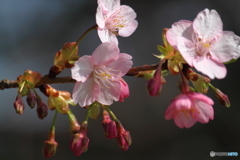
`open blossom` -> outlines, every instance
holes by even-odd
[[[227,72],[226,68],[223,63],[227,62],[233,59],[237,59],[240,55],[240,37],[229,31],[223,31],[223,24],[221,19],[218,13],[214,10],[205,9],[199,13],[193,22],[185,20],[181,20],[173,24],[171,29],[167,30],[167,40],[174,48],[178,50],[189,65],[195,68],[212,79],[216,78],[221,79],[225,77]]]
[[[119,53],[119,49],[115,42],[105,42],[98,46],[92,54],[92,56],[86,56],[88,55],[83,56],[76,61],[74,67],[71,69],[72,73],[72,78],[77,81],[74,87],[73,94],[73,99],[74,103],[78,104],[83,107],[92,104],[95,100],[104,105],[111,105],[115,101],[119,101],[120,97],[122,93],[121,84],[121,77],[125,75],[129,70],[131,68],[132,64],[131,56],[127,54],[123,53]]]
[[[197,121],[203,123],[208,123],[210,118],[212,121],[214,117],[214,112],[212,106],[214,103],[211,99],[204,95],[200,93],[192,92],[187,92],[189,93],[181,94],[175,98],[167,109],[165,113],[165,119],[169,120],[173,118],[175,123],[178,127],[183,128],[189,128],[193,126]]]
[[[102,42],[114,41],[117,45],[118,43],[118,39],[117,41],[116,35],[121,35],[119,36],[127,37],[131,35],[136,29],[138,25],[138,22],[134,19],[136,18],[136,14],[132,8],[128,6],[124,5],[120,5],[120,0],[98,0],[98,6],[96,16],[96,22],[98,26],[98,34]]]

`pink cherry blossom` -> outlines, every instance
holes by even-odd
[[[136,29],[138,25],[138,22],[134,19],[136,18],[136,14],[132,8],[128,6],[124,5],[120,5],[120,0],[98,0],[98,6],[96,16],[96,20],[98,27],[98,34],[102,42],[114,41],[117,45],[118,43],[118,39],[117,41],[116,35],[121,35],[119,36],[127,37],[131,35]]]
[[[95,100],[102,104],[107,105],[111,105],[115,101],[119,101],[122,92],[121,77],[125,75],[129,70],[131,68],[132,64],[131,56],[127,54],[123,53],[119,53],[119,49],[115,42],[105,42],[98,46],[92,54],[92,56],[86,56],[88,55],[83,56],[76,61],[74,67],[71,69],[72,73],[72,78],[77,81],[74,87],[73,92],[73,99],[74,103],[78,104],[83,107],[92,104]]]
[[[226,68],[223,63],[227,62],[233,59],[237,59],[240,55],[240,37],[229,31],[223,31],[223,24],[221,19],[218,13],[214,10],[205,9],[199,13],[193,22],[184,20],[181,20],[173,24],[171,29],[167,30],[167,38],[169,42],[174,48],[178,50],[189,65],[195,68],[212,79],[216,78],[221,79],[225,77],[227,72]]]
[[[189,93],[181,94],[175,98],[167,109],[165,113],[165,119],[169,120],[173,118],[175,123],[178,127],[183,128],[189,128],[193,126],[197,121],[203,123],[208,123],[210,118],[212,121],[214,117],[214,112],[212,106],[214,103],[211,99],[204,95],[200,93],[194,92],[187,92]]]

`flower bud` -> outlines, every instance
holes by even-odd
[[[45,157],[45,158],[49,158],[53,156],[56,152],[56,151],[58,144],[55,140],[48,140],[50,141],[45,141],[44,144],[43,153]]]
[[[30,108],[34,108],[36,103],[36,97],[34,93],[29,89],[28,91],[26,100]]]
[[[74,134],[72,138],[71,143],[70,149],[73,151],[75,156],[80,156],[83,152],[87,151],[89,142],[89,138],[86,136],[87,130],[87,123],[85,122],[83,122],[79,133]]]
[[[16,113],[21,114],[22,114],[25,107],[23,102],[21,94],[18,94],[14,103],[14,107],[16,111]]]
[[[83,152],[87,151],[89,142],[89,138],[88,137],[87,138],[85,134],[80,132],[81,133],[77,133],[73,135],[70,148],[73,152],[75,156],[80,156]]]
[[[218,89],[217,88],[214,90],[217,97],[219,101],[222,105],[226,107],[230,107],[230,100],[229,100],[227,95],[222,92]]]
[[[131,136],[129,131],[125,131],[123,132],[116,137],[116,139],[120,148],[125,151],[126,149],[127,151],[132,142]]]
[[[130,97],[129,96],[130,94],[128,85],[125,81],[125,80],[121,78],[120,80],[121,88],[121,92],[120,90],[121,94],[120,92],[119,102],[124,102],[124,98]]]
[[[126,131],[122,125],[120,121],[116,121],[117,131],[118,129],[118,134],[116,138],[116,139],[118,143],[119,147],[121,147],[122,150],[127,150],[131,144],[132,142],[131,136],[129,131]]]
[[[166,82],[166,80],[164,78],[163,76],[162,78],[161,71],[160,69],[157,69],[154,74],[154,77],[152,79],[148,80],[148,86],[147,86],[149,93],[150,96],[155,96],[159,95],[161,91],[163,86]]]
[[[111,119],[108,112],[105,110],[103,112],[103,117],[102,126],[106,137],[110,139],[113,138],[115,138],[116,137],[118,133],[117,132],[116,123],[113,121]]]
[[[37,102],[37,114],[40,120],[41,119],[42,119],[46,117],[48,113],[48,108],[41,99],[38,99]]]

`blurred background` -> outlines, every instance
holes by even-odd
[[[79,157],[75,157],[70,149],[70,136],[68,120],[68,116],[59,114],[56,126],[56,140],[59,144],[56,155],[50,159],[55,160],[85,159],[90,160],[155,160],[164,159],[168,160],[183,159],[211,159],[209,151],[222,152],[240,152],[240,101],[240,75],[240,61],[227,65],[228,75],[224,80],[213,80],[212,84],[219,88],[230,97],[231,108],[222,107],[210,89],[208,96],[215,100],[214,109],[215,113],[214,120],[206,124],[196,123],[191,129],[179,129],[172,120],[168,121],[164,119],[164,113],[171,100],[180,93],[177,87],[178,76],[168,75],[167,83],[164,87],[160,96],[154,97],[148,96],[146,86],[147,80],[133,77],[124,77],[130,86],[131,96],[123,102],[116,102],[110,107],[127,130],[131,132],[133,143],[127,151],[121,151],[115,139],[106,139],[101,126],[102,115],[97,120],[89,119],[88,136],[90,140],[88,151]],[[6,79],[14,80],[27,69],[39,72],[43,75],[48,73],[49,69],[53,64],[54,55],[62,46],[66,42],[74,42],[87,29],[96,23],[95,18],[97,0],[57,0],[53,1],[47,0],[0,0],[0,79]],[[163,28],[170,28],[173,23],[181,19],[193,20],[199,12],[206,8],[218,10],[224,24],[224,30],[234,31],[236,35],[240,35],[240,0],[234,0],[169,0],[165,1],[155,0],[122,0],[121,4],[130,5],[136,12],[139,25],[134,34],[126,38],[118,37],[121,52],[131,54],[133,58],[134,66],[157,63],[159,61],[152,54],[159,54],[156,46],[162,44],[161,33]],[[16,114],[13,105],[18,89],[7,89],[0,92],[0,160],[43,160],[42,149],[43,143],[46,139],[53,115],[53,111],[49,111],[49,115],[43,120],[38,119],[36,109],[31,109],[26,105],[23,115]],[[84,38],[79,47],[79,55],[90,55],[95,48],[101,43],[95,30]],[[79,122],[82,122],[87,111],[77,106],[71,107]],[[72,92],[73,84],[52,85],[57,89]],[[66,69],[58,76],[70,76],[70,70]],[[214,159],[225,159],[230,157],[214,157]],[[39,92],[43,98],[46,103],[46,98]]]

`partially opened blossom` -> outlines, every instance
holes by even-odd
[[[193,22],[184,20],[181,20],[173,24],[171,29],[167,30],[167,38],[169,43],[180,52],[183,57],[190,66],[195,67],[199,71],[206,75],[212,79],[216,78],[221,79],[225,77],[227,72],[226,68],[223,63],[228,62],[233,59],[236,59],[240,57],[240,37],[229,31],[223,31],[223,24],[221,19],[218,13],[214,10],[205,9],[199,13]]]
[[[200,93],[193,92],[189,92],[184,94],[181,94],[175,98],[167,109],[165,113],[165,119],[169,120],[173,118],[175,123],[178,127],[183,128],[189,128],[193,126],[197,121],[203,123],[207,123],[214,118],[214,112],[212,106],[214,103],[211,99],[204,95]]]
[[[127,54],[123,53],[119,53],[119,49],[115,42],[105,42],[98,46],[91,56],[86,55],[79,58],[75,65],[72,69],[72,78],[77,81],[74,87],[73,94],[73,101],[83,107],[92,104],[95,100],[104,105],[111,105],[115,101],[119,101],[122,93],[121,89],[122,85],[121,78],[123,76],[128,72],[132,65],[131,56]]]
[[[121,35],[119,36],[127,37],[131,35],[136,29],[138,25],[138,22],[134,19],[136,18],[136,14],[132,8],[128,6],[124,5],[120,5],[120,0],[98,0],[98,6],[96,16],[96,20],[98,27],[98,34],[102,42],[114,41],[117,45],[118,43],[118,39],[117,41],[116,35]]]

